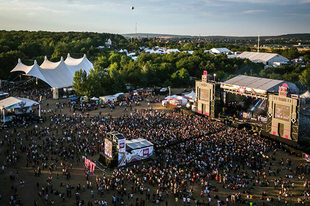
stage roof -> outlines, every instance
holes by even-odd
[[[285,83],[287,84],[291,92],[291,93],[298,94],[299,90],[295,84],[293,83],[281,80],[277,80],[265,78],[248,76],[243,75],[239,75],[222,83],[225,85],[231,85],[237,87],[242,87],[269,92],[278,92],[280,86],[281,86]],[[221,87],[224,88],[223,84]]]
[[[73,82],[73,78],[75,74],[75,72],[81,69],[88,73],[93,67],[93,65],[87,58],[85,54],[82,58],[76,59],[72,58],[69,53],[65,62],[61,56],[60,62],[52,62],[48,60],[46,55],[44,61],[41,65],[38,65],[36,59],[33,65],[29,66],[23,64],[19,58],[18,62],[14,69],[10,72],[22,71],[27,75],[35,77],[45,82],[54,88],[61,88],[68,87],[72,86]]]
[[[147,147],[153,146],[153,144],[147,140],[142,138],[137,138],[139,139],[126,140],[126,145],[127,149],[128,147],[133,150],[138,149],[144,148]]]

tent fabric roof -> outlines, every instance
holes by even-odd
[[[196,95],[197,94],[193,91],[189,92],[191,93],[185,94],[186,97],[191,97],[189,98],[195,99]]]
[[[45,56],[44,62],[39,66],[35,60],[33,66],[27,66],[22,63],[20,59],[15,67],[11,72],[21,71],[28,75],[38,78],[45,82],[54,88],[61,88],[68,87],[72,86],[73,82],[73,78],[75,74],[75,72],[81,69],[88,73],[93,68],[93,64],[86,58],[86,55],[79,59],[74,59],[68,54],[67,58],[64,62],[63,58],[58,62],[51,62]]]
[[[6,109],[20,108],[22,106],[18,105],[22,102],[26,103],[25,104],[24,107],[28,107],[34,105],[38,105],[39,103],[35,101],[29,99],[16,97],[9,97],[0,101],[0,109],[2,109],[4,107]]]
[[[299,96],[302,98],[310,98],[310,92],[308,91],[307,91],[301,95]]]
[[[225,48],[212,48],[210,51],[214,53],[230,53],[231,51],[229,49]]]
[[[0,92],[0,96],[4,96],[9,94],[1,91]]]
[[[283,83],[286,83],[289,87],[292,93],[299,93],[299,90],[295,84],[281,80],[268,79],[266,78],[256,77],[241,75],[239,75],[235,77],[224,82],[224,84],[236,85],[240,87],[244,87],[262,90],[264,90],[268,92],[278,92],[279,87],[282,86]]]
[[[284,60],[281,61],[289,61],[288,59],[276,53],[266,53],[250,52],[242,52],[241,54],[237,56],[238,58],[245,59],[249,59],[250,61],[257,62],[266,62],[275,57],[280,57]]]
[[[138,149],[144,148],[146,147],[153,146],[153,144],[147,140],[142,138],[137,138],[139,139],[126,140],[126,146],[133,150]]]

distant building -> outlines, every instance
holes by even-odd
[[[177,49],[167,49],[167,51],[166,52],[170,54],[171,53],[179,53],[181,52]]]
[[[278,54],[274,53],[267,53],[249,52],[244,52],[239,55],[236,57],[243,59],[248,59],[253,62],[258,63],[263,63],[263,64],[272,66],[275,65],[275,61],[276,62],[280,63],[278,62],[285,64],[283,63],[288,63],[289,61],[288,59]]]
[[[215,54],[227,54],[232,53],[232,51],[226,48],[212,48],[210,51]]]
[[[209,50],[204,50],[204,53],[208,53],[213,55],[214,53]]]
[[[112,43],[111,39],[108,39],[106,43],[105,41],[105,46],[108,47],[109,47],[113,44]]]

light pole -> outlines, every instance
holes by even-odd
[[[5,123],[5,107],[3,105],[2,109],[3,113],[3,123]]]
[[[214,81],[216,81],[216,74],[214,72],[213,77],[214,75]]]
[[[170,97],[171,95],[171,88],[172,87],[168,86],[169,94]]]

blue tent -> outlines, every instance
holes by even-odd
[[[79,99],[76,97],[70,97],[69,99],[72,101]]]

